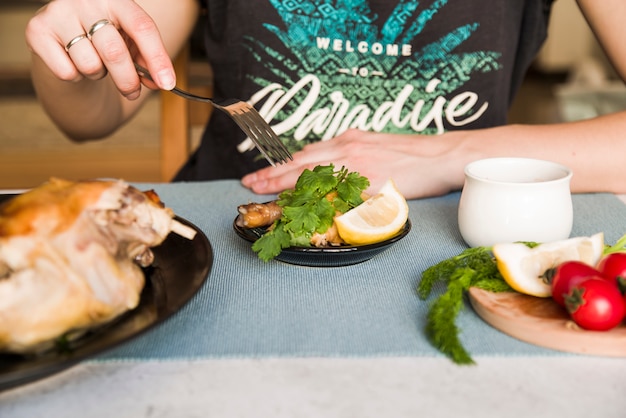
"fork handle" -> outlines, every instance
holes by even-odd
[[[173,87],[170,91],[175,94],[186,99],[193,100],[201,102],[208,103],[215,105],[219,108],[221,106],[216,105],[214,99],[198,96],[185,91],[178,88],[179,87]],[[134,63],[135,68],[139,76],[147,79],[154,82],[148,70],[136,63]]]
[[[135,68],[139,76],[147,79],[153,82],[155,82],[154,81],[149,72],[146,68],[143,67],[136,63],[134,63]]]

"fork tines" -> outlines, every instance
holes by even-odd
[[[291,154],[269,125],[256,110],[256,109],[248,105],[245,108],[239,107],[233,117],[240,127],[249,137],[256,147],[273,167],[277,164],[281,164],[293,159]]]

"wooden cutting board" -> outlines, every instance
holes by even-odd
[[[626,357],[626,325],[623,324],[609,331],[590,331],[579,328],[569,317],[565,310],[549,298],[541,298],[510,292],[495,293],[476,288],[469,288],[469,298],[472,306],[478,315],[493,327],[517,339],[540,346],[566,352],[617,357]]]

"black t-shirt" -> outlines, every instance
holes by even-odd
[[[343,1],[321,0],[281,0],[261,1],[239,0],[207,0],[206,49],[214,74],[215,96],[246,99],[259,110],[293,153],[311,142],[330,139],[351,127],[377,132],[435,134],[456,129],[476,129],[506,124],[507,112],[528,68],[546,36],[551,0],[440,0],[418,1],[365,0]],[[221,112],[214,112],[199,148],[175,180],[201,180],[239,177],[267,164],[233,121]]]

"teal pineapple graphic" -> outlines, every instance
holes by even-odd
[[[446,103],[444,96],[461,90],[473,73],[494,71],[500,67],[498,53],[483,51],[456,53],[455,49],[472,36],[478,27],[478,23],[467,23],[416,50],[410,45],[426,28],[435,15],[448,4],[448,0],[435,1],[424,7],[417,1],[400,1],[385,22],[372,13],[367,0],[324,1],[320,0],[270,0],[283,21],[283,27],[266,24],[266,29],[279,39],[289,53],[282,53],[255,39],[246,38],[246,47],[280,82],[259,77],[251,77],[259,87],[259,93],[250,100],[262,102],[261,111],[291,150],[296,151],[311,142],[329,139],[351,127],[382,132],[411,132],[434,134],[443,132],[444,118],[450,118],[452,105],[465,111],[473,105],[467,115],[463,115],[460,123],[478,118],[488,105],[471,101],[475,98],[468,93],[461,95],[452,103]],[[241,144],[240,150],[250,145]]]

